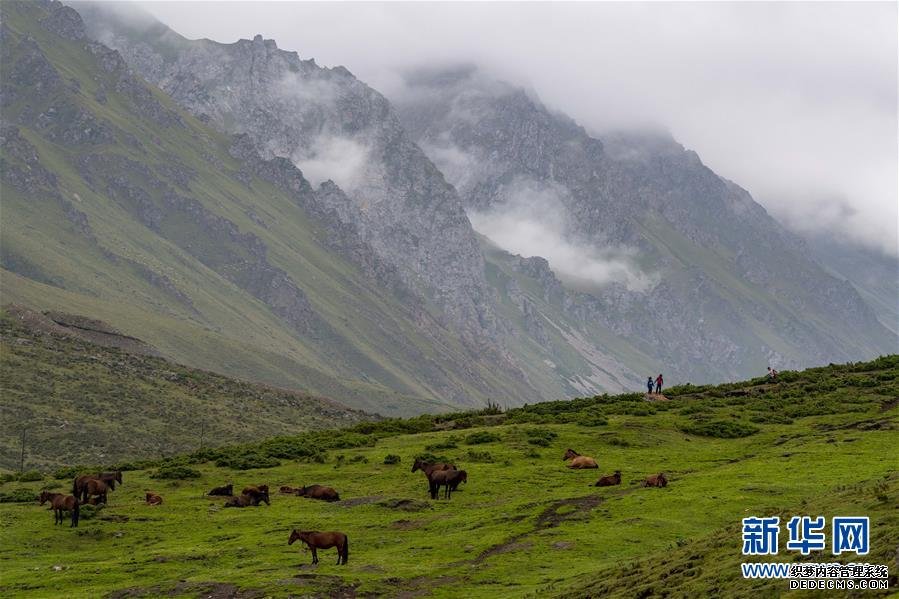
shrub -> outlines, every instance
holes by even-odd
[[[414,456],[414,460],[419,460],[423,462],[430,463],[439,463],[437,462],[448,463],[452,461],[444,455],[436,455],[429,452],[423,452]]]
[[[466,459],[472,462],[486,463],[490,463],[494,462],[493,456],[489,452],[470,450],[467,452]]]
[[[472,433],[466,436],[465,441],[466,445],[475,445],[495,442],[501,440],[498,436],[492,433],[485,431],[480,431],[478,432]]]
[[[79,520],[88,520],[92,519],[97,516],[101,510],[105,507],[103,504],[94,505],[90,504],[82,504],[79,509]]]
[[[384,457],[383,464],[390,465],[397,464],[401,462],[401,457],[397,455],[393,454],[389,454]]]
[[[793,419],[783,414],[776,412],[765,412],[763,413],[756,413],[750,417],[750,421],[756,423],[785,424],[793,424]]]
[[[37,494],[32,490],[24,488],[19,488],[8,491],[0,492],[0,503],[29,503],[37,500]]]
[[[44,477],[42,473],[36,470],[25,471],[21,473],[17,476],[17,480],[21,482],[30,482],[41,481]]]
[[[715,420],[717,421],[695,422],[680,427],[683,432],[699,436],[722,438],[737,438],[746,437],[756,433],[761,429],[754,426],[737,421],[733,421]]]
[[[169,464],[161,466],[155,471],[150,474],[150,478],[159,479],[182,480],[187,479],[198,478],[202,475],[200,472],[187,466],[179,464]]]
[[[624,447],[630,447],[631,445],[627,440],[616,437],[609,439],[608,443],[613,446]]]
[[[350,457],[349,463],[369,463],[369,459],[365,456],[361,455],[356,455],[351,458]]]
[[[525,433],[529,444],[545,447],[549,446],[552,440],[558,436],[556,432],[543,428],[532,428],[526,430]]]
[[[608,420],[600,413],[593,413],[582,414],[576,421],[576,423],[581,426],[604,426],[608,424]]]
[[[273,457],[256,452],[242,453],[232,452],[217,459],[215,463],[217,466],[240,470],[275,467],[280,465],[280,461]]]
[[[428,451],[437,451],[449,449],[454,449],[458,447],[457,443],[457,439],[454,437],[450,437],[435,444],[428,445],[424,448]]]

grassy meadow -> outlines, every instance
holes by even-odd
[[[872,362],[784,374],[776,386],[760,380],[712,387],[681,387],[669,390],[670,401],[649,403],[636,394],[539,404],[501,413],[471,413],[361,424],[348,430],[300,435],[140,464],[145,469],[125,471],[123,485],[110,495],[109,505],[74,528],[52,525],[52,514],[29,499],[42,488],[69,489],[71,470],[31,482],[9,481],[0,486],[0,519],[4,540],[0,547],[0,595],[22,597],[175,597],[430,596],[438,597],[653,596],[762,596],[786,593],[786,582],[751,583],[740,578],[740,519],[750,515],[870,515],[872,553],[861,561],[889,564],[896,585],[896,547],[899,542],[899,356]],[[469,472],[469,481],[449,501],[428,499],[424,475],[409,472],[414,456],[426,453],[451,459]],[[337,567],[335,550],[320,552],[320,565],[311,566],[311,555],[286,542],[292,528],[343,531],[349,535],[349,565]],[[273,489],[271,506],[223,510],[223,499],[203,496],[208,489],[229,482],[239,489],[248,484],[268,483]],[[276,493],[278,485],[333,485],[342,501],[326,503]],[[598,459],[600,470],[568,470],[561,457],[568,446]],[[854,556],[813,555],[806,558],[785,550],[782,532],[780,559],[850,562]],[[663,470],[669,476],[668,488],[641,488],[643,477]],[[621,487],[595,488],[597,477],[621,469]],[[164,505],[150,507],[142,502],[147,489],[163,495]],[[399,456],[399,463],[385,464],[386,456]],[[241,463],[244,454],[263,461]]]

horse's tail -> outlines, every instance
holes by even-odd
[[[72,512],[72,526],[77,527],[79,522],[80,516],[80,503],[76,497],[74,504]]]
[[[78,493],[78,478],[76,477],[73,481],[72,495],[76,497],[77,499]]]
[[[348,559],[348,555],[349,551],[348,546],[348,536],[345,536],[344,546],[343,551],[343,563],[346,564]]]

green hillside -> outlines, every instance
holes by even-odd
[[[0,468],[19,468],[23,430],[25,434],[24,470],[87,463],[117,462],[176,454],[231,443],[247,442],[279,434],[294,434],[304,430],[339,427],[373,418],[368,415],[315,396],[254,384],[175,364],[164,359],[92,343],[76,336],[47,331],[55,323],[39,313],[13,308],[0,316],[0,394],[3,398],[3,417],[0,421]]]
[[[511,403],[534,393],[519,376],[496,367],[491,355],[472,349],[402,293],[388,288],[334,251],[335,234],[303,210],[302,193],[313,193],[298,172],[299,191],[289,193],[258,177],[230,154],[234,141],[178,109],[163,93],[133,76],[117,53],[85,39],[75,12],[46,2],[3,2],[2,7],[2,167],[3,215],[0,242],[2,303],[13,302],[41,310],[56,310],[100,319],[131,336],[141,338],[174,361],[251,380],[335,397],[354,407],[395,415],[485,404],[490,396]]]
[[[670,401],[646,402],[640,393],[537,404],[500,413],[496,410],[365,423],[344,431],[275,438],[260,443],[202,451],[145,465],[147,469],[128,471],[106,507],[75,529],[52,525],[52,514],[28,500],[41,488],[67,488],[68,478],[6,483],[0,487],[0,519],[5,524],[0,592],[6,596],[229,597],[350,596],[366,595],[459,597],[696,596],[754,597],[787,594],[785,581],[750,583],[740,578],[740,519],[749,515],[868,515],[871,519],[871,553],[861,561],[890,565],[892,588],[897,584],[895,547],[899,541],[899,355],[868,362],[782,373],[779,383],[758,380],[707,387],[683,386],[666,391]],[[203,492],[225,483],[282,485],[329,484],[340,492],[341,502],[326,503],[273,493],[271,505],[232,511]],[[427,499],[424,476],[409,471],[413,457],[424,452],[450,459],[469,472],[469,481],[448,501]],[[292,528],[345,531],[350,539],[349,564],[339,567],[331,549],[314,568],[309,554],[286,542]],[[568,446],[598,459],[599,471],[568,470],[560,457]],[[804,559],[781,548],[780,560],[858,562],[858,555],[814,554]],[[617,469],[622,471],[621,487],[595,488],[594,480]],[[667,488],[642,488],[639,482],[662,470],[669,476]],[[141,503],[147,489],[162,494],[164,505],[151,507]]]

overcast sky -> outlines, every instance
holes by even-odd
[[[835,231],[896,255],[899,216],[897,134],[897,3],[760,3],[312,3],[290,2],[141,2],[142,6],[184,36],[229,42],[258,33],[325,66],[342,65],[389,97],[399,89],[398,72],[422,64],[474,62],[505,79],[530,86],[550,106],[566,112],[592,132],[651,124],[663,126],[720,174],[747,188],[771,213],[795,226]]]

